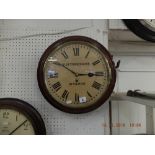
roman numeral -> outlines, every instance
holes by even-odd
[[[105,75],[104,72],[95,72],[95,75],[98,76],[104,76]]]
[[[79,102],[79,94],[75,93],[75,103]]]
[[[79,56],[79,48],[73,48],[74,54],[74,56]]]
[[[65,90],[62,95],[62,98],[66,100],[67,100],[69,93],[67,90]]]
[[[58,91],[61,87],[61,86],[60,82],[56,82],[56,83],[52,85],[53,89],[55,89],[55,91]]]
[[[88,96],[91,97],[93,96],[87,91]]]
[[[68,56],[66,52],[64,50],[61,54],[63,55],[65,59],[68,59]]]
[[[95,81],[94,81],[92,85],[92,87],[98,90],[100,89],[102,85],[99,83]]]
[[[86,58],[87,58],[90,52],[91,51],[88,51],[85,57]]]
[[[100,60],[98,60],[96,61],[91,64],[96,65],[101,62],[100,61]]]

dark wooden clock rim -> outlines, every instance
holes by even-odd
[[[40,114],[39,113],[33,106],[26,102],[25,101],[14,98],[1,98],[0,101],[0,109],[12,109],[17,111],[20,112],[27,117],[32,124],[33,127],[36,135],[44,135],[46,134],[46,130],[44,122]]]
[[[61,39],[55,42],[47,48],[41,57],[38,65],[37,74],[38,84],[41,91],[46,100],[52,105],[58,109],[64,112],[72,113],[73,114],[77,114],[89,112],[95,109],[96,109],[103,104],[108,99],[112,92],[114,88],[116,80],[116,72],[114,63],[112,59],[112,56],[104,46],[95,40],[92,39],[84,36],[70,36]],[[105,94],[94,104],[88,107],[84,108],[72,108],[64,106],[56,101],[54,98],[52,98],[47,89],[44,80],[44,74],[43,70],[44,68],[44,64],[47,58],[52,51],[62,44],[67,43],[65,42],[70,42],[72,41],[80,41],[92,44],[94,46],[104,53],[104,55],[108,61],[109,65],[111,69],[111,78],[109,86]]]
[[[128,28],[135,34],[143,39],[147,41],[155,42],[155,31],[153,31],[149,29],[140,22],[140,20],[136,19],[123,19],[123,21]]]

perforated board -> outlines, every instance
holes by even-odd
[[[108,104],[105,104],[96,110],[92,112],[85,114],[68,114],[60,111],[56,109],[47,102],[42,95],[39,89],[37,81],[37,68],[39,60],[45,49],[55,41],[63,37],[73,35],[81,35],[90,37],[98,41],[107,47],[107,33],[104,29],[104,21],[98,23],[103,23],[103,30],[102,25],[96,26],[96,21],[88,20],[65,20],[61,21],[55,20],[37,20],[35,24],[35,20],[22,20],[22,22],[19,20],[0,20],[0,97],[2,98],[9,97],[18,98],[27,102],[34,106],[40,113],[45,123],[47,131],[47,134],[105,134],[107,129],[105,130],[103,125],[107,117],[108,119]],[[65,26],[63,28],[63,22]]]

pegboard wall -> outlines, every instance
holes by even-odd
[[[109,131],[109,129],[104,129],[103,125],[105,121],[108,117],[108,104],[105,104],[96,110],[85,114],[68,114],[60,111],[56,109],[47,102],[42,95],[39,89],[37,81],[37,68],[39,60],[41,56],[48,46],[52,44],[55,41],[61,38],[66,36],[77,35],[81,35],[90,37],[98,41],[107,47],[108,43],[108,35],[106,25],[106,20],[41,20],[0,20],[0,98],[10,97],[17,98],[25,101],[29,103],[35,107],[40,113],[45,123],[47,131],[47,134],[107,134]]]

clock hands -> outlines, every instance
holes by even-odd
[[[54,62],[53,64],[61,66],[65,68],[75,75],[77,78],[78,75],[79,74],[75,72],[64,65],[59,63],[60,62]]]
[[[90,77],[97,76],[104,76],[104,73],[102,72],[98,72],[92,73],[92,72],[81,74],[83,73],[77,73],[70,69],[64,65],[58,62],[54,62],[53,64],[61,66],[65,68],[75,75],[76,77],[81,76],[86,76]]]
[[[18,129],[28,121],[29,120],[26,120],[22,123],[11,132],[8,134],[11,135]]]
[[[97,76],[104,76],[104,73],[102,72],[98,72],[94,73],[90,72],[85,74],[78,73],[78,76],[86,76],[90,77]]]

